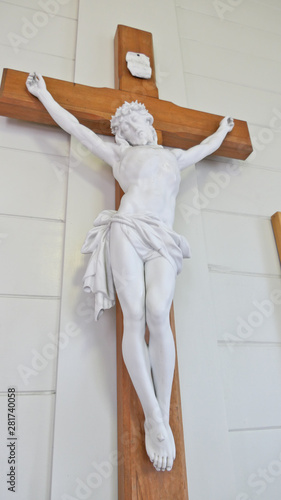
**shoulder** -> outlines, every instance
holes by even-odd
[[[184,150],[178,149],[170,149],[170,152],[177,158],[175,159],[180,159],[182,157],[183,151]]]
[[[180,170],[183,168],[184,168],[184,155],[185,151],[181,149],[173,148],[175,149],[170,149],[170,153],[176,158],[177,163]]]
[[[113,142],[101,141],[99,151],[92,150],[95,153],[102,159],[112,167],[114,167],[114,165],[120,161],[122,154],[120,146]]]
[[[182,170],[198,162],[204,158],[207,154],[204,148],[201,144],[194,146],[186,150],[178,149],[172,149],[171,151],[174,155],[176,158],[178,165],[179,169]]]

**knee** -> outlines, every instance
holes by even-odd
[[[130,328],[138,329],[138,327],[143,328],[143,326],[145,322],[145,312],[144,307],[139,304],[136,303],[129,306],[129,308],[127,304],[121,306],[123,314],[124,328],[126,331],[132,329]]]
[[[132,325],[135,329],[136,327],[141,326],[142,327],[145,320],[145,316],[144,311],[143,309],[134,308],[130,308],[130,310],[127,309],[123,310],[122,309],[123,315],[124,327],[132,327]]]
[[[150,296],[147,300],[146,305],[146,316],[148,327],[151,330],[157,327],[166,327],[168,323],[169,325],[170,302],[168,304],[167,301],[161,300],[161,297],[157,296],[157,297]]]
[[[124,326],[128,324],[137,324],[135,325],[142,324],[145,320],[145,296],[144,292],[139,293],[138,294],[136,290],[132,289],[130,293],[126,291],[126,295],[117,290],[117,294],[122,311],[123,314]]]

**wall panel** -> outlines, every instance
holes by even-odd
[[[18,436],[17,461],[17,484],[16,493],[11,493],[14,498],[34,500],[49,500],[50,490],[57,360],[57,344],[60,327],[59,319],[67,176],[68,171],[69,139],[64,132],[52,127],[40,126],[0,117],[0,169],[1,185],[0,230],[1,278],[0,297],[1,391],[0,402],[1,444],[0,459],[2,475],[0,495],[4,500],[9,494],[6,481],[7,466],[7,388],[12,385],[17,389],[17,427]],[[76,15],[78,4],[76,0],[67,3],[63,6],[56,2],[36,2],[15,0],[15,2],[0,2],[0,44],[1,74],[4,66],[27,72],[35,70],[45,75],[67,80],[73,80],[76,34]],[[57,5],[58,9],[54,16],[43,12],[39,3]]]
[[[273,291],[280,290],[280,266],[269,217],[280,208],[280,66],[280,2],[256,0],[233,2],[208,2],[204,0],[175,0],[184,62],[187,101],[189,107],[243,119],[248,122],[254,148],[254,152],[245,163],[214,158],[202,162],[196,167],[200,199],[194,195],[191,207],[196,208],[199,199],[203,211],[204,229],[221,364],[230,440],[237,483],[235,500],[259,498],[274,500],[279,498],[281,472],[279,422],[280,376],[280,304],[272,302]],[[236,165],[239,175],[230,175]]]
[[[281,429],[268,429],[263,432],[255,431],[234,432],[230,434],[230,438],[232,445],[235,471],[238,479],[238,484],[236,492],[235,500],[240,500],[244,498],[248,500],[258,498],[262,500],[279,500],[280,496],[281,480],[281,457],[280,453],[281,447]]]
[[[16,470],[17,474],[16,479],[17,487],[15,492],[7,490],[8,485],[6,481],[6,475],[9,471],[10,465],[7,463],[9,455],[7,448],[6,418],[2,421],[6,424],[1,426],[1,443],[3,446],[0,456],[1,471],[6,473],[1,475],[0,484],[0,492],[3,499],[12,497],[17,500],[21,500],[24,498],[32,499],[49,500],[50,490],[50,464],[52,457],[52,433],[54,405],[54,395],[50,393],[42,395],[35,393],[31,395],[24,393],[20,393],[16,399],[17,433],[16,455],[17,459]],[[0,394],[0,409],[1,415],[7,415],[7,394]]]
[[[214,272],[210,274],[210,278],[213,292],[217,326],[217,336],[219,341],[229,343],[228,348],[232,353],[233,350],[232,342],[256,342],[281,343],[281,305],[280,301],[281,279],[250,275],[219,273]]]
[[[34,2],[35,9],[31,9],[1,2],[0,7],[0,44],[4,46],[12,47],[15,54],[19,54],[21,50],[26,51],[39,52],[41,55],[45,53],[57,57],[72,59],[75,52],[76,36],[76,20],[71,19],[60,16],[60,7],[56,15],[46,13]]]
[[[66,190],[66,177],[68,169],[68,162],[66,157],[63,157],[3,148],[1,152],[1,171],[2,181],[0,187],[0,213],[5,214],[38,217],[63,221],[65,216]]]
[[[231,163],[227,161],[204,160],[197,165],[198,186],[200,194],[202,198],[201,203],[204,209],[219,211],[225,211],[238,214],[244,214],[269,217],[280,209],[280,195],[281,171],[275,171],[270,169],[258,168],[244,162],[235,162]]]

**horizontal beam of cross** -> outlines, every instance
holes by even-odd
[[[154,118],[154,126],[156,130],[162,132],[162,145],[170,147],[187,149],[199,143],[216,130],[222,117],[217,115],[180,107],[170,102],[125,91],[106,88],[96,88],[55,79],[44,77],[48,89],[54,98],[60,105],[73,114],[83,124],[99,134],[111,135],[110,126],[110,120],[116,109],[126,101],[130,102],[136,100],[143,103]],[[37,123],[55,125],[53,120],[38,99],[33,96],[26,90],[25,83],[28,73],[4,68],[0,92],[0,115],[16,119],[20,119]],[[235,126],[232,132],[228,134],[220,148],[216,151],[216,155],[245,160],[252,151],[252,147],[248,129],[247,123],[240,120],[235,120]]]

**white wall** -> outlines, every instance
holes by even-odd
[[[157,0],[140,2],[125,0],[81,1],[77,28],[77,1],[55,1],[58,8],[54,16],[39,17],[44,2],[14,0],[0,3],[0,40],[1,66],[27,71],[35,69],[46,75],[96,86],[113,86],[113,38],[117,24],[127,24],[153,33],[160,98],[193,108],[248,120],[256,151],[246,163],[213,157],[184,173],[178,199],[175,229],[186,235],[192,245],[193,259],[186,263],[177,283],[175,306],[187,465],[190,500],[254,500],[279,500],[281,476],[280,395],[280,305],[272,302],[272,291],[280,288],[280,268],[269,217],[279,209],[281,183],[279,161],[281,99],[280,94],[280,25],[281,7],[277,0],[225,0],[221,2],[202,0]],[[71,141],[59,130],[1,118],[0,122],[0,253],[0,327],[2,355],[0,368],[1,470],[7,470],[6,398],[8,386],[15,385],[18,390],[18,490],[14,498],[67,500],[81,498],[116,500],[117,468],[109,463],[116,448],[116,396],[114,311],[107,312],[96,325],[93,320],[89,299],[80,289],[87,258],[80,254],[81,243],[99,210],[114,207],[114,188],[110,169],[83,151],[75,141]],[[56,336],[61,331],[61,345],[56,388],[56,359],[49,360],[43,370],[35,366],[34,352],[50,354],[50,332]],[[45,26],[38,27],[17,47],[11,47],[11,32],[22,36],[24,18],[34,23],[46,22]],[[50,491],[55,394],[57,389],[52,491]],[[17,369],[21,364],[36,371],[24,380]],[[7,485],[3,475],[0,481],[1,498],[6,498]],[[262,314],[254,303],[266,301],[266,308]],[[106,461],[108,473],[103,477],[99,468]],[[90,474],[95,484],[84,486]],[[66,180],[70,152],[70,176]],[[198,189],[202,208],[198,209]]]
[[[39,126],[0,117],[0,301],[0,326],[1,348],[0,379],[0,447],[0,498],[49,500],[50,494],[54,409],[56,385],[56,348],[49,347],[57,342],[59,323],[68,162],[69,156],[69,139],[62,131],[49,127]],[[68,80],[73,80],[77,21],[78,1],[54,2],[54,16],[43,11],[46,2],[13,0],[0,2],[0,69],[7,67],[28,72],[35,70],[46,75]],[[17,388],[17,438],[16,455],[17,487],[16,494],[7,490],[8,456],[7,389],[12,386]]]
[[[241,500],[260,498],[266,500],[280,499],[281,477],[281,414],[280,410],[281,382],[281,329],[280,303],[273,302],[273,290],[281,290],[280,267],[269,217],[281,208],[280,132],[281,102],[280,86],[281,4],[277,1],[236,1],[213,2],[189,0],[176,0],[178,22],[183,58],[188,106],[221,114],[229,114],[248,121],[255,151],[246,163],[213,158],[202,162],[196,167],[199,191],[206,198],[201,198],[207,256],[215,315],[215,321],[230,441],[237,484],[234,499]],[[220,177],[221,186],[214,187],[214,173],[225,173],[227,177]],[[229,171],[229,165],[237,166],[236,170]]]

